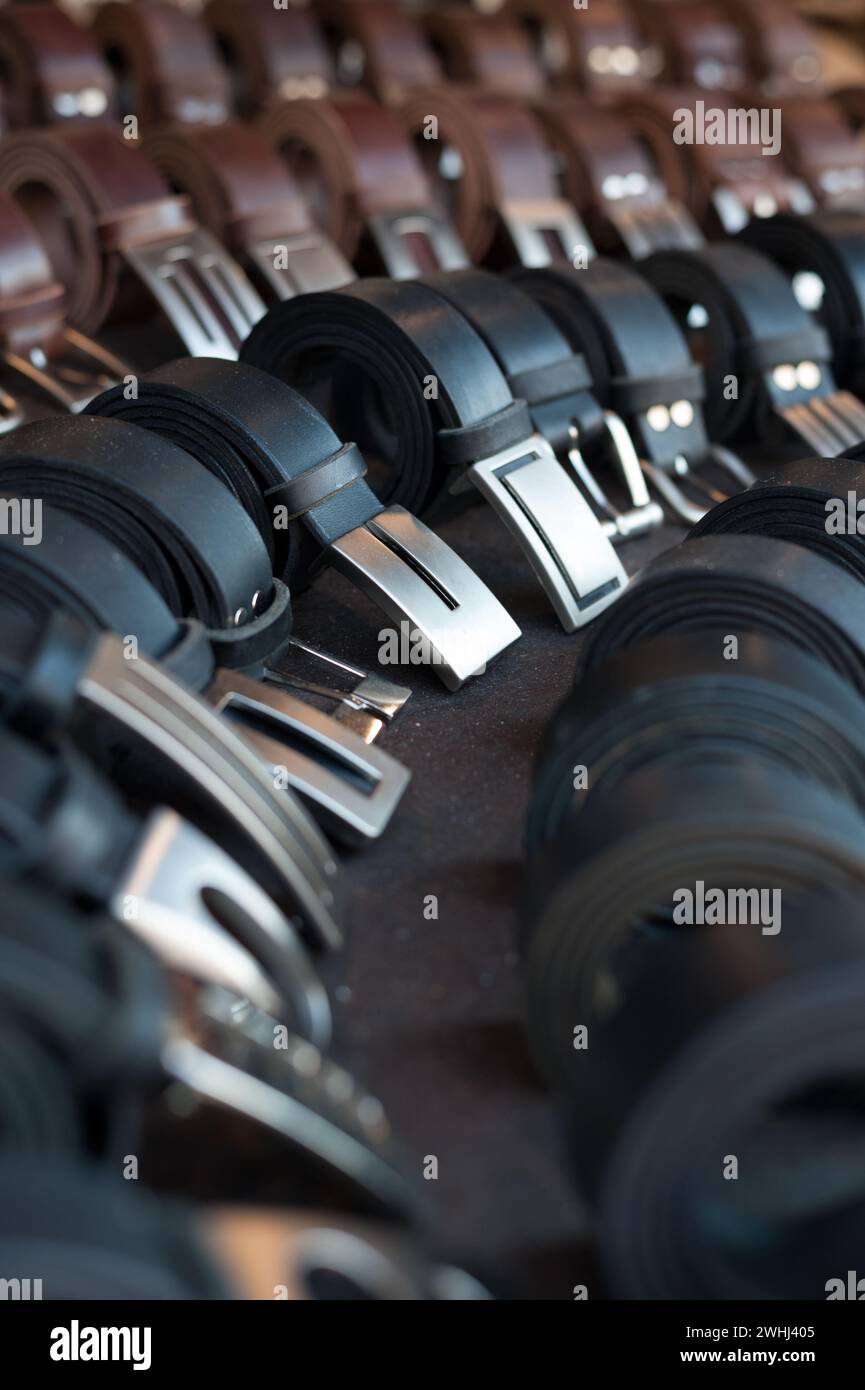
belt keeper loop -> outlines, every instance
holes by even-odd
[[[367,470],[366,463],[357,445],[353,443],[346,443],[341,449],[318,464],[305,470],[293,479],[287,479],[266,491],[265,498],[270,506],[281,505],[288,509],[287,521],[296,520],[364,477]]]

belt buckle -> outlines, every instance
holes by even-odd
[[[247,247],[247,254],[279,299],[287,299],[302,293],[339,288],[354,279],[354,271],[336,246],[315,229],[305,233],[298,233],[257,242]],[[279,263],[285,258],[285,266]]]
[[[388,680],[378,673],[368,671],[322,650],[312,646],[293,636],[288,643],[293,659],[287,672],[266,668],[265,679],[270,682],[324,698],[335,706],[331,716],[347,726],[367,744],[373,743],[386,725],[390,724],[411,697],[411,689]],[[323,684],[318,680],[304,678],[298,668],[297,653],[307,657],[312,668],[324,665],[331,680],[335,671],[352,678],[339,687]]]
[[[431,530],[401,506],[391,506],[334,542],[328,549],[328,559],[398,623],[405,624],[423,639],[423,663],[430,664],[448,689],[457,690],[471,677],[480,674],[495,657],[520,636],[520,630],[497,599],[465,562]]]
[[[629,432],[622,419],[614,411],[606,410],[604,414],[604,425],[608,444],[612,451],[616,469],[628,495],[630,506],[623,512],[612,503],[592,471],[585,462],[578,444],[578,432],[575,424],[571,426],[574,443],[568,452],[568,460],[576,475],[604,519],[601,524],[605,535],[616,545],[661,526],[664,520],[663,510],[650,497],[641,464]]]
[[[410,772],[392,756],[368,744],[350,728],[298,698],[225,669],[219,669],[206,693],[207,700],[220,714],[239,716],[248,742],[273,768],[284,768],[288,784],[310,805],[319,820],[340,838],[356,845],[378,838],[386,828],[410,780]]]
[[[589,623],[621,595],[629,579],[608,538],[585,497],[542,436],[534,433],[524,441],[471,465],[453,490],[462,492],[470,483],[480,491],[518,541],[544,589],[564,629],[570,632]]]
[[[696,525],[706,513],[707,507],[692,502],[677,479],[688,479],[706,498],[710,506],[724,501],[729,494],[721,492],[701,478],[683,455],[677,455],[671,472],[646,460],[641,461],[642,469],[679,520],[688,525]],[[705,458],[730,475],[734,484],[734,491],[739,492],[751,486],[756,477],[737,455],[720,445],[710,444],[706,451]]]
[[[640,260],[660,249],[694,249],[704,245],[704,238],[685,207],[673,200],[665,197],[650,205],[627,207],[611,204],[606,205],[606,213],[632,259]]]
[[[816,454],[826,457],[836,457],[865,439],[865,405],[846,390],[836,390],[824,396],[814,396],[809,401],[779,408],[778,413]]]
[[[447,219],[432,210],[419,209],[373,214],[367,218],[366,227],[390,277],[396,279],[409,279],[428,272],[432,268],[443,270],[465,269],[469,264],[467,254],[455,230]],[[434,267],[420,262],[413,252],[409,238],[413,236],[420,237],[433,253]]]
[[[562,199],[550,199],[507,201],[500,206],[499,213],[521,264],[527,267],[542,268],[564,257],[568,263],[573,264],[576,252],[582,248],[588,256],[593,255],[595,249],[585,226],[571,205]],[[557,254],[555,242],[560,247],[561,255]]]
[[[208,231],[198,228],[190,233],[125,250],[123,254],[128,264],[143,282],[175,328],[190,355],[236,360],[240,346],[264,313],[266,306],[243,272]]]
[[[129,366],[98,343],[75,329],[67,326],[62,334],[70,353],[49,360],[39,348],[34,348],[26,358],[16,353],[6,353],[3,358],[7,366],[44,392],[62,407],[72,413],[80,413],[96,395],[109,388],[131,372]],[[15,426],[2,419],[0,423],[0,433]],[[18,418],[14,423],[20,422],[22,412],[18,411]]]

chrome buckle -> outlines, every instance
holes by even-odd
[[[643,470],[678,519],[688,525],[695,525],[705,515],[708,508],[691,501],[675,478],[686,478],[706,497],[710,507],[725,500],[731,494],[719,491],[694,471],[685,458],[680,455],[675,462],[675,475],[645,460],[641,461]],[[731,451],[719,445],[710,445],[706,454],[706,458],[731,475],[737,486],[734,491],[742,491],[755,482],[755,474]]]
[[[469,261],[465,250],[455,230],[447,219],[431,210],[414,210],[405,212],[380,213],[370,216],[366,222],[366,228],[381,258],[388,275],[395,279],[410,279],[428,272],[430,267],[419,263],[412,250],[408,237],[417,235],[423,238],[434,254],[437,270],[454,270],[468,267]]]
[[[124,257],[165,313],[191,355],[236,360],[241,344],[265,312],[266,306],[243,272],[208,231],[200,228],[181,237],[164,240],[124,251]]]
[[[616,545],[660,527],[664,522],[663,510],[650,497],[638,456],[629,432],[621,418],[612,411],[604,411],[604,422],[616,469],[629,497],[630,506],[624,513],[610,501],[600,483],[584,461],[578,442],[578,431],[575,423],[570,427],[574,443],[566,455],[573,470],[603,518],[601,525],[605,535]]]
[[[286,781],[308,804],[323,825],[346,842],[358,844],[378,838],[389,823],[411,778],[407,768],[381,749],[370,747],[363,739],[331,717],[297,698],[225,669],[219,669],[206,693],[207,700],[221,715],[239,715],[242,731],[250,744],[275,770],[284,769]]]
[[[845,450],[865,441],[865,405],[846,390],[837,390],[824,397],[814,397],[807,402],[780,408],[778,413],[815,453],[823,457],[835,457],[843,454]]]
[[[391,723],[411,697],[411,689],[394,683],[377,673],[370,672],[293,637],[287,643],[295,660],[287,671],[265,670],[264,679],[285,688],[298,690],[323,698],[336,706],[331,717],[345,724],[367,744],[373,743],[386,725]],[[321,664],[355,678],[355,683],[345,690],[303,677],[298,670],[297,652],[306,655],[312,667]]]
[[[431,530],[400,506],[391,506],[334,542],[326,553],[331,562],[399,624],[405,623],[422,638],[427,649],[422,664],[430,664],[447,688],[454,691],[472,676],[480,674],[493,659],[520,636],[520,631],[499,601],[462,559]]]
[[[335,245],[314,229],[307,233],[298,233],[254,243],[245,248],[247,255],[278,298],[284,300],[302,293],[339,288],[355,278],[353,269]]]
[[[527,440],[471,465],[451,490],[462,491],[472,484],[479,490],[518,541],[550,601],[563,628],[569,632],[587,624],[614,602],[628,585],[628,576],[586,499],[556,457],[547,440],[534,433]]]
[[[551,265],[558,259],[545,234],[549,234],[560,243],[563,259],[573,265],[576,253],[581,247],[590,258],[596,252],[586,228],[570,204],[560,198],[544,200],[509,201],[502,204],[499,210],[501,219],[512,242],[519,261],[524,266],[537,268]]]
[[[83,702],[122,730],[127,740],[143,744],[152,760],[180,779],[187,797],[206,819],[207,833],[216,836],[213,824],[222,827],[231,843],[232,857],[244,860],[243,850],[255,866],[254,876],[279,903],[290,903],[308,936],[318,945],[334,948],[342,944],[342,934],[334,916],[336,863],[326,840],[293,793],[276,789],[265,765],[246,741],[199,698],[145,658],[126,659],[121,638],[103,632],[98,638],[89,664],[79,680],[78,693]]]
[[[759,193],[749,209],[733,186],[720,185],[712,190],[710,200],[726,235],[732,236],[741,231],[753,217],[759,218],[773,215],[783,209],[779,207],[773,194],[767,189],[763,198],[765,206],[761,207]],[[786,182],[787,203],[790,211],[802,215],[812,213],[816,206],[813,197],[807,187],[801,180],[791,179]]]
[[[662,198],[656,204],[628,207],[607,203],[606,212],[631,258],[638,261],[658,250],[667,249],[694,249],[705,245],[705,240],[686,208],[670,198]]]
[[[289,1021],[294,1030],[319,1046],[326,1046],[331,1037],[331,1017],[328,996],[292,926],[256,882],[216,845],[172,811],[161,807],[148,816],[132,857],[114,891],[110,907],[115,918],[145,942],[167,968],[205,984],[227,988],[271,1016]],[[218,905],[227,903],[227,911],[218,916]]]
[[[55,357],[49,360],[39,348],[33,348],[27,358],[15,353],[4,353],[5,364],[48,395],[60,406],[72,413],[80,413],[95,396],[123,379],[132,370],[122,360],[96,342],[73,328],[66,327],[62,335],[71,352],[69,356]],[[76,356],[83,359],[83,365],[76,365]],[[14,427],[4,422],[2,428],[6,429]]]

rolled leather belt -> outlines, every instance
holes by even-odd
[[[438,60],[426,40],[422,26],[395,0],[320,0],[315,9],[335,52],[337,74],[345,85],[363,85],[378,100],[387,105],[396,103],[417,86],[428,86],[440,80],[442,75]]]
[[[97,9],[90,30],[117,72],[119,102],[123,115],[134,114],[145,130],[160,120],[215,124],[227,119],[231,111],[229,79],[208,28],[200,18],[165,0],[138,0],[131,5],[112,0]]]
[[[613,554],[586,516],[582,499],[545,440],[535,432],[524,400],[514,398],[502,370],[482,337],[450,302],[424,284],[367,279],[332,294],[305,296],[275,307],[246,345],[244,356],[310,391],[329,390],[336,420],[347,423],[377,453],[387,472],[378,489],[383,501],[400,502],[425,512],[449,493],[476,487],[517,539],[563,625],[571,631],[619,595],[624,572]],[[567,393],[578,381],[572,361],[561,364]],[[383,426],[376,412],[375,399],[388,402],[389,422]],[[592,542],[582,553],[583,536]]]
[[[209,0],[202,17],[213,32],[222,57],[228,68],[234,90],[234,105],[239,114],[248,117],[258,115],[270,101],[323,97],[336,82],[336,74],[332,58],[315,16],[307,8],[292,6],[277,9],[270,0]]]
[[[783,639],[754,632],[742,632],[735,661],[727,659],[724,632],[668,632],[619,651],[587,674],[561,704],[546,730],[536,759],[526,832],[527,854],[534,858],[565,827],[575,841],[596,791],[610,796],[636,769],[664,761],[673,766],[744,754],[775,762],[802,776],[808,776],[861,809],[865,808],[865,746],[862,699],[834,670]],[[585,779],[575,787],[575,769],[585,769]]]
[[[808,94],[820,89],[823,66],[818,41],[818,33],[805,18],[783,0],[730,0],[727,10],[743,36],[750,65],[766,97]]]
[[[26,127],[75,121],[84,122],[110,120],[118,114],[113,76],[97,45],[85,30],[53,3],[24,4],[7,5],[0,14],[0,63],[4,76],[4,106],[10,127]]]
[[[139,379],[137,399],[128,400],[122,390],[106,392],[89,406],[90,413],[124,419],[160,433],[201,461],[234,492],[252,517],[273,556],[274,572],[298,577],[307,573],[311,560],[333,564],[398,622],[407,621],[431,644],[436,675],[454,690],[519,636],[519,630],[489,590],[444,542],[400,505],[383,506],[364,479],[366,464],[356,444],[343,444],[320,413],[298,393],[250,365],[181,359]],[[328,293],[300,298],[316,303],[329,301]]]
[[[531,25],[539,35],[541,57],[550,76],[590,91],[604,91],[658,78],[663,62],[662,53],[638,27],[631,10],[620,0],[592,0],[592,5],[577,9],[570,0],[509,0],[508,11]]]
[[[528,35],[513,16],[503,13],[483,14],[451,6],[431,9],[422,13],[421,19],[443,65],[447,79],[456,83],[469,83],[514,98],[534,98],[543,95],[545,83],[544,73]]]
[[[823,207],[850,206],[854,209],[865,200],[865,151],[832,101],[801,97],[788,97],[781,105],[784,159],[793,172],[806,184],[818,204]]]
[[[737,92],[746,86],[750,75],[747,50],[744,39],[727,8],[711,0],[659,0],[641,7],[640,15],[646,32],[663,53],[665,78],[675,84],[690,85],[714,91]]]
[[[816,453],[833,457],[865,438],[865,409],[849,392],[837,389],[832,370],[830,342],[825,332],[800,305],[787,278],[770,260],[738,242],[724,242],[693,251],[659,251],[640,264],[642,272],[684,322],[694,322],[696,305],[703,325],[700,353],[706,373],[706,415],[711,436],[726,441],[745,435],[769,441],[792,431]]]
[[[17,202],[32,223],[50,259],[55,277],[66,289],[69,320],[78,329],[94,333],[120,309],[124,274],[131,271],[166,315],[188,351],[201,355],[232,357],[265,306],[246,278],[213,237],[194,222],[187,198],[176,197],[150,161],[117,132],[108,129],[65,127],[9,135],[0,148],[0,187]]]
[[[751,216],[770,216],[779,210],[806,214],[813,209],[813,197],[786,162],[783,152],[764,157],[760,145],[760,111],[755,107],[732,108],[729,92],[708,93],[692,87],[653,87],[620,95],[614,105],[627,122],[634,136],[649,147],[671,196],[684,204],[702,229],[711,235],[738,233]],[[742,142],[739,124],[730,129],[730,110],[754,110],[747,122],[747,142]],[[705,143],[711,122],[723,122],[724,143]]]
[[[318,228],[288,167],[256,128],[237,122],[227,122],[214,128],[176,125],[159,129],[144,141],[144,151],[174,190],[188,196],[198,222],[212,232],[238,261],[266,298],[286,298],[297,292],[334,288],[353,279],[353,270],[334,244]]]
[[[856,578],[819,554],[784,540],[747,535],[702,536],[676,547],[649,564],[590,636],[580,664],[584,671],[591,671],[617,651],[665,632],[717,629],[720,623],[731,637],[750,632],[781,637],[827,663],[859,691],[865,690],[865,620],[862,615],[861,587]]]
[[[624,250],[636,260],[665,245],[699,245],[703,239],[687,209],[669,194],[647,147],[633,136],[621,116],[582,97],[563,93],[536,105],[535,113],[542,123],[549,144],[560,162],[562,192],[580,215],[599,250]]]
[[[528,108],[495,93],[448,87],[439,87],[415,92],[404,101],[399,113],[438,181],[440,196],[448,205],[457,231],[474,263],[542,265],[592,254],[591,243],[573,208],[561,197],[556,181],[553,157],[546,143],[542,126]]]
[[[798,300],[803,307],[815,313],[828,335],[831,344],[833,371],[840,384],[861,398],[865,392],[865,256],[863,250],[865,215],[856,209],[834,208],[820,210],[801,218],[781,216],[750,224],[742,234],[743,240],[777,263],[791,279]]]
[[[693,522],[701,514],[707,500],[718,500],[721,494],[696,471],[706,462],[725,470],[738,490],[753,477],[734,455],[710,443],[701,406],[705,393],[703,373],[691,357],[684,336],[659,295],[635,270],[601,257],[581,271],[560,268],[516,272],[515,281],[540,304],[559,327],[574,350],[585,354],[595,391],[617,439],[625,430],[642,462],[642,468],[618,445],[619,463],[634,509],[648,506],[648,494],[642,471],[680,519]],[[682,487],[686,477],[704,495],[699,503],[692,500]]]
[[[361,93],[348,93],[317,101],[301,100],[275,105],[262,116],[261,129],[268,140],[288,161],[320,227],[360,272],[382,268],[394,278],[411,277],[426,270],[456,268],[468,264],[466,253],[447,217],[435,210],[433,193],[419,160],[396,117]]]

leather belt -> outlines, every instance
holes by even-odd
[[[380,102],[393,105],[416,87],[434,84],[441,79],[441,69],[434,53],[427,43],[421,25],[394,0],[321,0],[315,9],[335,52],[338,77],[347,85],[363,84]]]
[[[728,11],[742,34],[751,67],[766,97],[808,94],[821,88],[822,63],[817,31],[784,0],[730,0]]]
[[[466,253],[448,219],[435,210],[432,193],[420,163],[395,116],[358,92],[316,101],[300,100],[275,106],[264,115],[261,127],[266,137],[287,159],[322,229],[359,271],[382,267],[394,278],[411,277],[426,270],[456,268],[467,264]]]
[[[730,106],[730,94],[722,92],[717,99],[696,89],[655,87],[626,94],[617,99],[616,108],[628,123],[634,136],[648,146],[671,196],[685,204],[700,227],[709,233],[734,234],[740,230],[752,216],[767,217],[780,210],[806,214],[813,209],[813,198],[803,182],[794,176],[780,153],[764,158],[759,145],[741,144],[675,143],[674,131],[681,128],[682,113],[690,113],[695,133],[701,132],[708,112],[721,109],[725,114]]]
[[[0,187],[15,199],[33,224],[51,260],[55,276],[66,288],[69,318],[77,329],[95,333],[117,309],[123,273],[131,270],[167,316],[188,351],[201,355],[235,357],[239,344],[265,308],[258,295],[209,232],[199,228],[191,216],[187,199],[176,197],[145,156],[112,130],[66,127],[9,135],[0,147]]]
[[[803,308],[813,311],[828,334],[831,345],[833,371],[840,384],[861,398],[865,390],[865,255],[863,251],[865,215],[853,209],[827,209],[802,218],[778,217],[750,225],[743,235],[748,244],[775,261],[791,279],[796,296]]]
[[[132,112],[146,129],[160,120],[215,124],[227,119],[230,113],[230,84],[209,31],[199,18],[164,0],[137,0],[131,5],[112,0],[97,9],[90,32],[114,64],[118,79],[119,99],[123,113]]]
[[[407,621],[431,645],[436,673],[448,688],[456,689],[515,639],[520,632],[493,595],[445,543],[401,506],[384,507],[364,480],[366,465],[356,445],[343,444],[321,415],[295,391],[248,365],[181,360],[141,377],[136,400],[127,400],[122,390],[108,392],[91,404],[90,412],[123,419],[159,432],[200,460],[232,490],[251,515],[272,554],[276,573],[299,574],[312,554],[335,566],[398,622]],[[331,295],[303,296],[303,303],[327,303]]]
[[[865,409],[849,392],[838,390],[832,374],[830,345],[826,334],[800,306],[785,275],[766,258],[739,243],[725,242],[694,251],[659,251],[640,266],[644,274],[684,320],[688,314],[694,323],[694,305],[704,326],[702,349],[707,385],[706,413],[711,435],[725,441],[750,430],[751,436],[767,439],[778,430],[778,422],[804,440],[813,452],[828,456],[840,454],[865,437]],[[728,388],[736,382],[735,395]]]
[[[865,689],[865,623],[858,580],[818,554],[780,539],[749,536],[705,536],[682,544],[649,564],[590,637],[583,659],[583,670],[590,671],[619,650],[662,633],[723,627],[726,633],[755,632],[783,638],[827,663],[861,692]]]
[[[599,250],[619,250],[623,247],[631,258],[638,259],[663,246],[701,244],[702,237],[687,209],[669,194],[647,148],[632,135],[623,119],[611,110],[592,103],[583,97],[561,94],[536,106],[536,114],[542,123],[551,148],[560,160],[563,193],[583,218]]]
[[[542,127],[529,109],[494,93],[442,87],[417,92],[405,100],[399,112],[419,148],[428,155],[427,164],[451,210],[454,224],[474,263],[543,265],[592,253],[592,244],[574,209],[561,197],[556,182],[553,157],[546,144]],[[430,117],[435,119],[434,138],[430,138]]]
[[[585,353],[597,397],[607,413],[608,428],[615,445],[615,461],[629,496],[632,511],[639,516],[651,504],[643,473],[681,521],[693,522],[701,515],[707,501],[719,500],[720,494],[695,471],[706,461],[726,471],[737,489],[748,484],[753,476],[732,453],[709,443],[701,407],[705,386],[700,368],[693,362],[683,335],[658,294],[630,267],[600,258],[583,270],[557,269],[518,272],[516,281],[540,304],[561,329],[573,350]],[[685,478],[704,495],[701,504],[693,503],[681,485]]]
[[[223,59],[228,67],[234,90],[234,105],[240,115],[251,117],[258,114],[272,101],[323,97],[335,83],[336,75],[331,55],[314,15],[306,8],[291,6],[277,9],[270,0],[209,0],[203,16],[213,33]]]
[[[227,122],[215,128],[182,126],[161,129],[145,140],[144,151],[174,190],[188,196],[198,222],[211,231],[241,264],[266,299],[286,298],[295,293],[340,286],[353,278],[353,270],[334,244],[318,229],[288,168],[256,128],[236,122]]]
[[[784,159],[795,174],[807,185],[818,204],[822,206],[858,206],[865,198],[865,152],[841,114],[829,99],[821,101],[801,97],[785,99],[781,107]]]
[[[77,121],[86,122],[110,119],[117,113],[113,77],[98,48],[89,34],[53,3],[8,5],[0,14],[0,55],[4,76],[4,105],[9,124],[14,128]]]
[[[657,46],[649,42],[637,26],[633,14],[621,0],[592,0],[591,6],[576,10],[571,0],[511,0],[508,9],[540,30],[541,55],[550,76],[591,91],[610,90],[657,78],[661,70],[663,58]]]
[[[423,11],[420,17],[442,63],[449,81],[472,84],[514,98],[532,99],[543,95],[545,83],[544,73],[528,35],[515,19],[506,13],[483,14],[451,6]]]
[[[309,390],[328,385],[335,413],[388,466],[381,499],[427,510],[447,493],[477,489],[517,539],[563,625],[570,631],[621,591],[622,571],[594,545],[589,568],[585,570],[577,537],[586,522],[582,498],[544,438],[534,430],[525,402],[515,399],[491,351],[467,319],[439,294],[423,284],[365,280],[328,295],[308,296],[275,308],[246,344],[244,356]],[[384,429],[378,428],[371,390],[388,404],[391,423]],[[590,582],[603,559],[604,582],[600,590],[590,589]],[[569,388],[576,384],[573,362],[564,363]]]
[[[688,85],[719,92],[737,92],[746,86],[749,78],[748,56],[743,37],[726,8],[710,0],[666,0],[644,6],[640,13],[646,31],[664,55],[664,77],[676,84]]]

